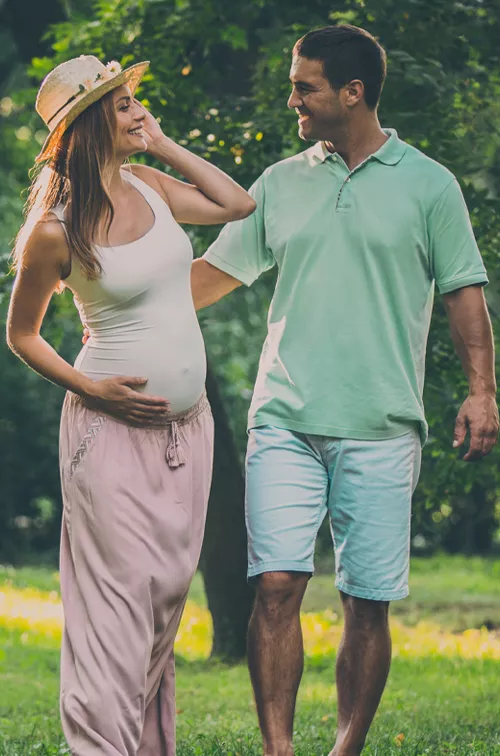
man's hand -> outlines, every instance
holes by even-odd
[[[463,404],[458,414],[455,427],[453,447],[457,448],[463,444],[468,430],[470,435],[469,449],[463,458],[466,461],[475,461],[489,454],[497,442],[499,430],[499,416],[495,394],[470,394]]]
[[[84,325],[84,329],[82,339],[82,343],[85,345],[90,337],[90,332],[87,326]]]
[[[448,316],[453,343],[460,359],[469,384],[469,394],[458,414],[456,422],[453,446],[456,448],[462,445],[468,429],[470,437],[469,449],[463,459],[467,461],[475,461],[489,454],[497,441],[499,429],[499,417],[496,399],[495,362],[493,334],[487,306],[482,286],[470,285],[444,295],[444,305]]]

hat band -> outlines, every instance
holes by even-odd
[[[92,91],[97,83],[102,83],[113,78],[122,71],[121,65],[116,61],[111,61],[106,66],[103,71],[99,72],[94,79],[87,79],[84,83],[79,85],[79,91],[67,100],[46,122],[47,127],[61,111],[82,94]]]
[[[82,90],[79,91],[79,92],[71,97],[52,115],[50,119],[47,120],[47,126],[51,125],[50,124],[63,109],[69,104],[82,94]]]

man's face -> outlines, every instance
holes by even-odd
[[[324,75],[322,62],[295,55],[292,60],[290,75],[290,80],[292,84],[292,91],[287,104],[289,108],[295,109],[299,117],[299,137],[304,140],[325,141],[334,140],[336,132],[345,124],[347,116],[347,108],[342,104],[340,93],[333,90]]]

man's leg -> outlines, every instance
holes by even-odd
[[[337,657],[338,729],[336,745],[330,756],[358,756],[361,752],[370,726],[379,704],[386,682],[389,671],[391,658],[391,641],[388,620],[388,602],[366,600],[350,596],[341,592],[344,614],[344,631]]]
[[[250,430],[247,458],[246,510],[249,557],[248,576],[257,583],[256,599],[248,636],[248,652],[250,669],[266,756],[293,756],[292,736],[295,702],[303,666],[303,649],[299,613],[308,578],[314,569],[314,546],[318,530],[327,510],[328,475],[314,437],[270,426],[263,426]]]
[[[293,756],[292,736],[296,697],[303,670],[303,642],[300,621],[300,608],[309,576],[303,573],[269,572],[258,576],[255,605],[249,626],[248,641],[248,657],[250,673],[254,691],[260,727],[263,735],[265,756]]]
[[[341,592],[345,621],[343,639],[337,656],[337,680],[339,716],[337,741],[330,756],[356,756],[360,753],[383,692],[390,666],[391,644],[388,623],[388,603],[408,596],[411,501],[420,468],[420,440],[415,430],[400,437],[379,441],[358,441],[343,439],[339,444],[327,445],[331,483],[329,495],[329,508],[336,553],[336,585]]]

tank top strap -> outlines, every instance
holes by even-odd
[[[153,210],[155,215],[167,213],[171,215],[170,208],[157,191],[150,186],[145,182],[130,171],[124,169],[123,174],[126,178],[144,197]]]
[[[59,204],[51,208],[50,212],[52,212],[63,224],[65,221],[65,209],[63,205]]]
[[[66,221],[65,216],[65,209],[64,205],[60,204],[50,209],[51,211],[58,219],[61,223],[67,240],[69,245],[69,237],[67,229]]]

